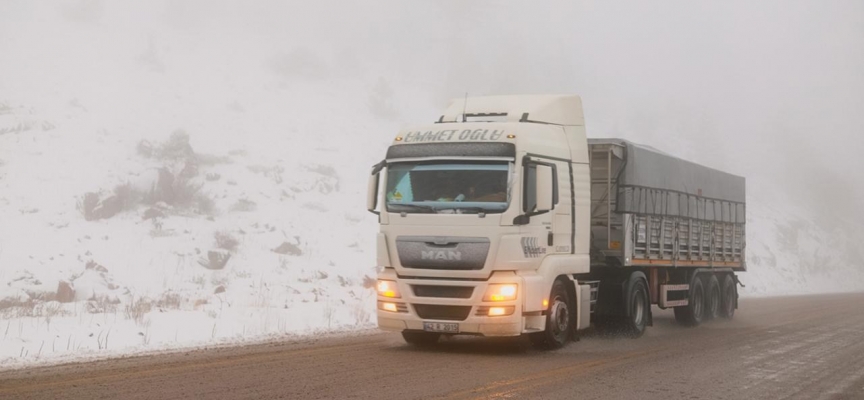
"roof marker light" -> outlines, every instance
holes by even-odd
[[[517,137],[513,134],[508,134],[507,137],[509,139],[514,139]]]

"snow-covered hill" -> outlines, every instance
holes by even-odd
[[[51,358],[59,354],[104,349],[155,348],[284,333],[304,333],[372,327],[374,261],[372,257],[374,220],[362,208],[362,185],[355,182],[369,167],[364,154],[342,150],[352,142],[343,136],[344,145],[325,136],[364,121],[361,115],[348,126],[317,124],[317,131],[304,138],[299,128],[264,139],[240,130],[248,142],[236,147],[229,143],[208,143],[214,153],[200,153],[198,143],[208,140],[209,135],[177,127],[158,136],[145,132],[114,136],[99,116],[69,104],[69,114],[58,117],[37,112],[30,106],[16,106],[0,117],[5,134],[0,135],[0,221],[0,309],[5,321],[0,357],[28,360]]]
[[[860,245],[864,237],[861,227],[853,221],[840,222],[819,220],[811,211],[798,207],[781,197],[763,197],[750,195],[748,199],[747,252],[748,272],[742,275],[742,281],[747,287],[742,290],[742,295],[774,295],[858,291],[864,289],[864,270],[861,266],[864,259],[864,250]]]
[[[281,37],[268,37],[253,27],[212,23],[173,3],[134,6],[95,2],[66,2],[56,5],[9,3],[1,29],[4,60],[0,65],[0,359],[4,366],[66,359],[88,354],[102,355],[374,327],[374,217],[364,211],[367,168],[380,159],[400,122],[433,120],[442,105],[435,96],[410,95],[441,90],[435,82],[414,81],[345,49],[328,53]],[[863,230],[852,221],[827,223],[782,193],[752,189],[748,209],[748,273],[744,275],[745,296],[860,289],[864,281],[861,265]],[[39,15],[38,23],[23,17]]]

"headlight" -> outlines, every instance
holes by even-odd
[[[385,280],[377,280],[377,291],[380,296],[392,298],[402,298],[399,292],[395,281]]]
[[[488,287],[483,299],[483,301],[490,302],[488,301],[495,302],[516,300],[518,284],[493,284]]]

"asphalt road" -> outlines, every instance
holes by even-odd
[[[404,344],[398,334],[373,334],[357,337],[268,344],[11,371],[0,373],[0,399],[111,398],[121,399],[254,398],[396,398],[487,398],[744,399],[864,399],[864,293],[741,300],[741,307],[732,321],[714,321],[693,329],[677,325],[670,311],[655,310],[655,323],[641,339],[631,339],[592,332],[557,352],[533,351],[523,340],[494,340],[478,338],[459,338],[443,342],[434,349],[419,349]]]

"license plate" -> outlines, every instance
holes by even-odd
[[[447,333],[459,333],[459,323],[446,323],[428,322],[424,322],[423,325],[424,331],[432,332]]]

